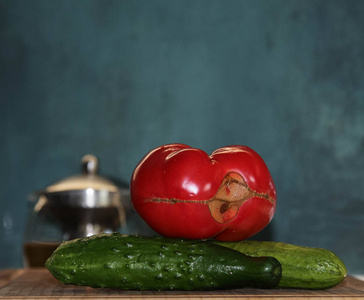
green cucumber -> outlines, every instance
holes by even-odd
[[[125,235],[114,233],[112,234],[102,234],[70,241],[64,242],[58,247],[47,261],[46,266],[53,276],[63,283],[95,287],[115,288],[127,290],[203,290],[228,289],[249,287],[270,288],[277,286],[281,276],[281,267],[279,262],[272,257],[256,258],[247,256],[237,251],[220,246],[208,241],[172,239],[161,237],[144,237],[136,235]]]
[[[328,250],[319,248],[305,247],[279,242],[261,241],[242,241],[240,242],[215,242],[216,244],[230,248],[239,251],[244,254],[255,257],[266,256],[270,256],[275,258],[281,263],[282,269],[282,277],[278,287],[285,288],[320,289],[326,289],[337,285],[347,276],[347,270],[343,262],[332,252]]]

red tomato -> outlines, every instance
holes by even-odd
[[[196,239],[214,238],[223,241],[234,241],[246,239],[260,231],[270,222],[274,215],[276,207],[276,191],[272,178],[266,165],[261,157],[253,150],[245,146],[234,145],[221,148],[213,152],[210,156],[203,151],[183,144],[169,144],[153,149],[143,158],[136,167],[131,178],[131,200],[136,211],[155,232],[168,237]]]

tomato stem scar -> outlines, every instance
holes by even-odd
[[[268,193],[260,193],[250,188],[242,176],[234,172],[229,172],[224,178],[216,194],[211,199],[205,200],[195,200],[160,198],[145,199],[146,202],[168,203],[173,205],[179,203],[201,204],[208,205],[212,217],[219,223],[226,223],[232,221],[238,213],[240,206],[249,199],[256,197],[264,199],[274,204],[274,199],[271,198]]]

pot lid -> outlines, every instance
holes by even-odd
[[[82,174],[69,177],[54,183],[46,188],[43,192],[48,193],[71,192],[71,191],[91,189],[98,191],[118,192],[119,188],[111,181],[97,174],[98,168],[98,161],[95,155],[88,154],[81,158],[81,162]]]

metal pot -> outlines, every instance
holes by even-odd
[[[98,164],[97,158],[93,155],[85,155],[81,161],[82,174],[66,178],[51,185],[42,190],[31,195],[32,210],[31,210],[25,234],[25,242],[24,251],[26,261],[26,265],[34,266],[34,263],[29,262],[29,251],[36,252],[39,256],[41,252],[39,246],[45,249],[45,245],[53,245],[52,250],[62,241],[83,237],[101,233],[107,233],[121,231],[126,222],[123,195],[126,195],[125,191],[111,181],[97,174]],[[50,253],[45,254],[48,257]]]

